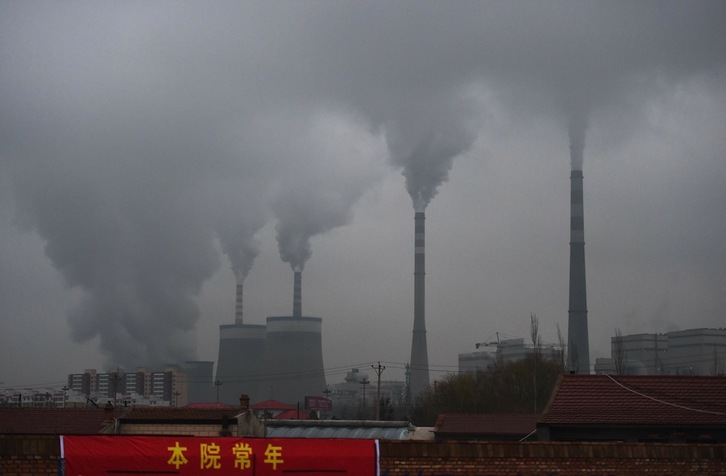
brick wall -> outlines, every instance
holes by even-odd
[[[436,442],[384,441],[380,443],[382,476],[443,476],[562,475],[614,475],[623,476],[649,474],[658,475],[726,475],[726,444],[717,445],[616,443],[516,442]],[[53,436],[0,435],[0,476],[31,476],[56,475],[58,470],[59,448],[58,438]]]
[[[0,435],[0,476],[30,476],[57,475],[60,455],[59,439],[55,436],[20,436]]]
[[[726,475],[726,445],[656,444],[633,443],[547,442],[520,443],[516,442],[423,442],[395,441],[381,443],[381,475],[385,476],[502,475],[616,475],[621,476],[651,474],[656,475]]]

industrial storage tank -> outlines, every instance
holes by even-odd
[[[326,387],[322,350],[322,319],[317,317],[291,316],[276,316],[267,318],[265,364],[267,379],[263,391],[264,399],[272,399],[291,404],[300,403],[302,409],[306,396],[321,396]]]

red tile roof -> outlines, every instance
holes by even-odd
[[[437,436],[467,436],[520,435],[524,436],[534,431],[540,415],[536,414],[498,414],[471,413],[467,414],[442,414],[438,416],[434,430]]]
[[[568,425],[587,425],[591,424],[606,425],[726,425],[726,377],[686,376],[619,376],[597,375],[566,375],[561,378],[539,424]]]
[[[0,409],[0,434],[97,434],[119,414],[118,408],[111,413],[106,414],[104,408],[13,408],[5,407]]]
[[[183,408],[208,409],[233,409],[237,407],[219,402],[195,402],[190,404],[185,405]]]

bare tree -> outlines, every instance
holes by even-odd
[[[537,315],[531,312],[530,319],[530,333],[533,349],[533,368],[532,372],[533,386],[533,395],[534,413],[538,413],[537,402],[538,398],[537,383],[537,369],[541,344],[541,339],[538,332],[539,326],[539,321]]]
[[[616,375],[623,375],[625,371],[625,367],[626,353],[624,346],[622,334],[621,330],[619,328],[615,328],[615,337],[612,338],[611,345],[612,346],[611,351],[612,358],[615,366],[615,371]]]
[[[566,355],[565,351],[566,345],[558,322],[556,328],[557,332],[558,346],[558,361],[563,372],[567,371],[566,370]]]

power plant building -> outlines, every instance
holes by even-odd
[[[616,336],[611,337],[611,358],[598,358],[595,368],[595,373],[619,373],[629,375],[698,375],[702,376],[726,374],[726,329],[698,328],[665,333],[651,334],[646,333]]]
[[[491,351],[484,350],[480,350],[470,353],[463,353],[458,355],[458,369],[460,373],[469,372],[475,372],[481,370],[485,370],[496,362],[511,362],[524,359],[535,352],[535,347],[531,344],[526,344],[523,338],[515,338],[511,339],[504,339],[499,342],[488,345]],[[550,344],[548,345],[541,345],[536,348],[538,355],[545,359],[559,361],[562,357],[563,350],[556,345]]]
[[[247,394],[253,402],[272,399],[291,404],[304,403],[305,396],[321,396],[326,388],[322,350],[322,319],[318,317],[307,317],[302,315],[302,292],[301,271],[294,271],[293,316],[268,316],[265,325],[242,324],[241,285],[237,285],[237,300],[235,324],[220,326],[220,340],[216,384],[220,402],[231,404],[238,402],[241,394]]]

